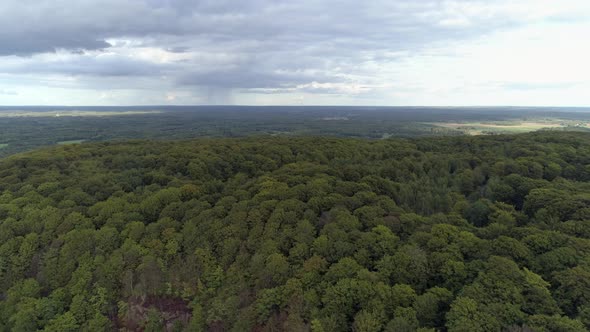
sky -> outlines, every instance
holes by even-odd
[[[590,0],[576,0],[274,0],[3,0],[0,9],[0,105],[294,105],[471,106],[590,106]]]

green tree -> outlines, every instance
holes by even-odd
[[[447,323],[447,327],[450,332],[486,331],[500,331],[501,325],[499,321],[491,315],[480,310],[476,301],[472,299],[464,297],[458,297],[451,305],[450,310],[446,316]]]

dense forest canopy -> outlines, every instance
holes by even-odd
[[[507,136],[367,140],[342,138],[278,137],[157,142],[98,143],[53,147],[0,160],[0,331],[110,331],[115,329],[154,331],[450,331],[588,331],[590,323],[590,134],[546,132]]]

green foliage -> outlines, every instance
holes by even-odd
[[[528,320],[528,325],[536,331],[543,332],[557,331],[570,332],[580,332],[587,331],[582,322],[570,318],[557,315],[552,316],[537,315],[531,316]]]
[[[63,314],[58,316],[57,316],[48,323],[45,327],[43,331],[50,332],[72,332],[79,331],[80,326],[71,312],[67,312]]]
[[[419,325],[415,310],[411,308],[397,308],[394,313],[394,318],[386,325],[385,330],[387,332],[409,332],[416,331]]]
[[[485,331],[500,331],[501,323],[493,316],[482,311],[476,300],[465,297],[458,297],[453,303],[446,317],[448,330],[451,332]]]
[[[123,330],[162,331],[165,327],[180,331],[479,331],[585,331],[590,325],[590,184],[590,137],[583,133],[545,133],[527,135],[372,141],[338,138],[288,138],[206,139],[194,141],[105,143],[65,146],[11,157],[0,161],[0,331],[110,331],[117,327]]]

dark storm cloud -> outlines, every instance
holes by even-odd
[[[36,54],[66,51],[80,55],[63,60],[31,61],[8,68],[0,65],[0,72],[59,73],[66,75],[111,76],[127,77],[168,75],[174,84],[186,86],[203,86],[214,89],[287,88],[313,82],[346,82],[345,76],[363,75],[362,64],[387,59],[394,53],[413,52],[431,44],[471,37],[515,23],[514,19],[485,12],[486,1],[397,0],[353,1],[334,0],[326,1],[287,1],[265,0],[232,1],[224,0],[75,0],[4,0],[0,8],[0,56],[23,56],[35,58]],[[165,65],[127,56],[102,56],[83,52],[101,50],[110,51],[120,46],[117,40],[136,40],[140,45],[122,46],[130,48],[141,46],[161,49],[174,54],[193,54],[191,58],[170,61]],[[474,3],[484,6],[484,12],[471,14],[468,7]],[[468,24],[475,14],[478,23],[469,29],[457,28],[457,24]]]

